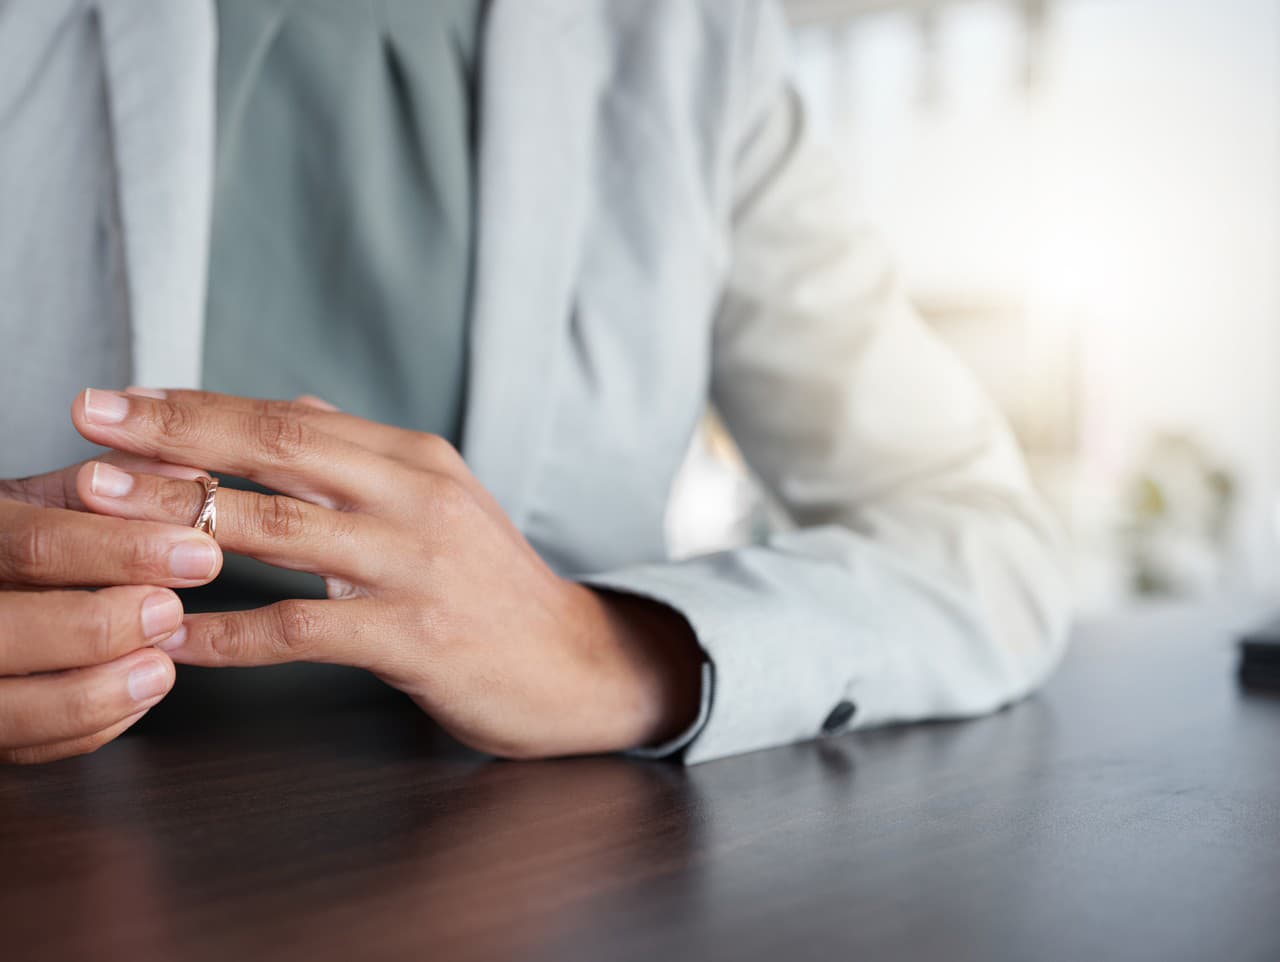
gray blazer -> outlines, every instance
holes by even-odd
[[[666,601],[686,614],[709,658],[702,719],[683,739],[691,762],[813,737],[824,730],[984,713],[1026,694],[1044,678],[1063,650],[1068,606],[1052,526],[1031,488],[1008,428],[963,367],[935,341],[911,310],[882,250],[847,209],[836,165],[811,145],[803,107],[787,81],[784,23],[766,0],[494,0],[486,28],[481,87],[477,261],[464,457],[543,556],[565,575]],[[0,399],[7,470],[47,468],[79,455],[63,426],[70,394],[87,381],[190,385],[198,379],[212,159],[214,29],[209,0],[0,0],[0,338],[19,349],[0,358]],[[662,532],[669,491],[706,405],[714,404],[751,467],[795,523],[763,544],[672,562]]]

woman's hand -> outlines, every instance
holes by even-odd
[[[88,491],[103,477],[80,465],[38,477],[0,482],[0,762],[41,762],[93,751],[123,732],[170,691],[175,675],[170,657],[150,647],[182,630],[183,606],[170,587],[192,586],[209,581],[221,567],[221,553],[210,538],[187,527],[153,523],[137,524],[87,513],[77,493],[77,482]],[[111,459],[137,473],[162,472],[172,478],[193,477],[196,472],[112,454]],[[106,586],[98,591],[60,589]]]
[[[445,440],[369,422],[313,402],[272,402],[187,391],[122,393],[85,391],[72,409],[77,429],[91,441],[147,458],[201,466],[257,481],[280,495],[219,489],[217,538],[224,548],[276,565],[324,576],[329,600],[290,600],[258,610],[187,616],[185,635],[164,646],[176,661],[206,666],[267,664],[299,660],[340,663],[366,668],[409,695],[461,742],[498,755],[525,757],[618,750],[655,742],[678,732],[696,716],[701,656],[684,617],[664,606],[634,597],[599,593],[553,574]],[[200,483],[97,466],[83,469],[76,490],[90,509],[122,518],[190,522],[205,496]],[[95,492],[90,482],[94,469],[113,482]]]

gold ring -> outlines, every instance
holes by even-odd
[[[219,479],[209,476],[202,476],[197,479],[203,485],[205,494],[204,501],[193,527],[206,533],[212,537],[216,535],[217,514],[215,498],[219,485]]]

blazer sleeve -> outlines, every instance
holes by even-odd
[[[692,763],[855,728],[915,720],[966,717],[989,712],[1026,695],[1046,677],[1064,650],[1068,621],[1066,580],[1056,528],[1035,494],[1008,426],[964,366],[944,349],[912,310],[879,243],[851,217],[836,163],[811,143],[802,104],[785,79],[782,26],[771,6],[763,6],[748,50],[747,97],[733,164],[732,260],[714,333],[712,399],[751,468],[786,510],[796,526],[759,544],[674,563],[644,565],[583,579],[589,583],[651,597],[683,612],[708,657],[702,717],[675,747]]]

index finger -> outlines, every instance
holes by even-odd
[[[213,538],[191,527],[147,521],[132,521],[64,509],[34,507],[20,502],[0,501],[0,582],[28,586],[75,587],[146,584],[188,588],[212,580],[221,566],[222,554]]]
[[[257,415],[276,415],[301,421],[351,444],[414,467],[458,477],[466,475],[463,459],[454,446],[439,436],[369,420],[343,411],[319,399],[304,395],[292,401],[259,399],[188,389],[156,389],[129,387],[125,395],[172,400],[202,407],[210,406]]]
[[[331,507],[362,505],[368,488],[370,463],[384,458],[315,428],[302,418],[268,408],[256,411],[214,402],[147,397],[86,388],[72,406],[72,419],[80,433],[96,443],[155,459],[187,464],[198,464],[211,471],[240,476],[285,493]]]

